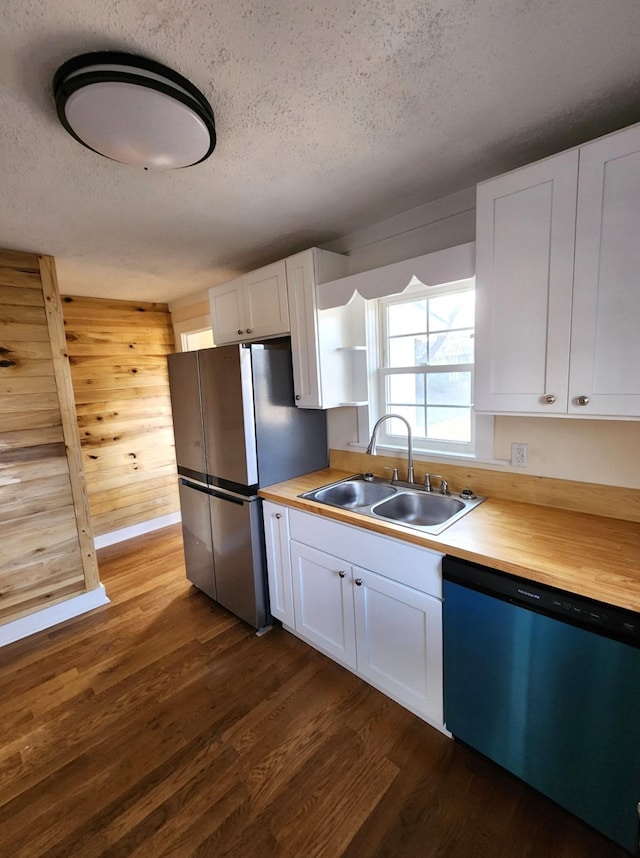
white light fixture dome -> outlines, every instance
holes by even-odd
[[[93,52],[70,59],[57,70],[52,82],[58,116],[65,129],[84,146],[112,160],[147,169],[172,169],[195,165],[209,157],[216,145],[214,117],[210,104],[200,91],[184,77],[163,65],[139,56],[118,52]]]

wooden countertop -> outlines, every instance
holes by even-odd
[[[382,534],[483,564],[535,581],[614,605],[640,612],[640,527],[639,523],[606,518],[527,503],[489,498],[438,536],[428,535],[409,528],[300,498],[300,494],[347,477],[353,473],[329,468],[261,489],[260,494],[263,498]]]

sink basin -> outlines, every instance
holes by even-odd
[[[371,518],[383,520],[431,534],[438,534],[482,502],[486,498],[463,494],[457,496],[428,493],[415,484],[398,481],[391,482],[378,478],[366,478],[361,474],[299,495],[300,497],[344,509],[348,509]]]
[[[314,499],[321,502],[346,508],[354,508],[364,506],[370,506],[384,499],[389,498],[396,493],[396,489],[389,485],[373,482],[368,482],[361,479],[351,479],[313,492]]]
[[[465,504],[460,500],[447,496],[430,493],[409,492],[397,494],[393,497],[375,505],[372,511],[376,515],[409,525],[424,526],[441,524],[451,518],[465,508]]]

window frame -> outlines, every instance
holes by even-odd
[[[188,338],[190,334],[196,334],[212,330],[210,315],[206,314],[179,321],[172,321],[175,348],[177,352],[181,352],[188,351]]]
[[[468,458],[477,456],[477,418],[473,405],[473,391],[475,364],[475,353],[473,362],[457,364],[438,364],[422,366],[389,367],[388,348],[389,340],[387,320],[387,308],[391,305],[423,298],[428,299],[459,292],[475,291],[475,277],[427,287],[415,278],[403,293],[382,297],[376,300],[375,339],[376,364],[372,379],[372,407],[370,411],[371,429],[377,418],[391,412],[387,404],[386,388],[388,376],[413,373],[425,376],[425,386],[427,377],[436,373],[462,371],[470,373],[471,398],[470,409],[470,440],[466,442],[447,440],[437,440],[413,436],[413,446],[415,452]],[[387,430],[391,422],[385,421],[378,429],[378,441],[380,445],[394,449],[406,449],[406,435],[393,435]],[[475,340],[475,323],[472,336]]]

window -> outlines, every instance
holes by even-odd
[[[411,425],[415,450],[473,454],[475,443],[475,423],[472,404],[473,386],[475,284],[473,279],[432,287],[417,283],[402,294],[379,300],[378,414],[396,413],[404,417]],[[378,435],[379,443],[393,446],[406,445],[406,428],[400,420],[391,420],[381,424]]]
[[[214,346],[213,334],[209,315],[201,315],[180,321],[172,320],[175,340],[176,350],[184,352]]]
[[[211,328],[207,328],[202,330],[189,331],[181,334],[182,347],[182,351],[188,351],[208,348],[213,346],[213,332]]]

